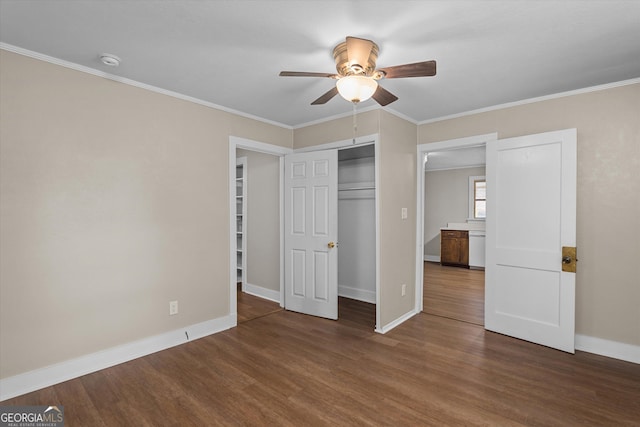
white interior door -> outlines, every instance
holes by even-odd
[[[575,313],[575,273],[562,271],[562,246],[576,247],[576,129],[559,131],[487,142],[487,187],[485,325],[486,329],[569,352],[574,353]]]
[[[338,318],[337,288],[337,149],[324,151],[285,155],[285,309],[332,319]]]

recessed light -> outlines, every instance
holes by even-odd
[[[101,60],[103,64],[114,67],[120,66],[119,65],[121,61],[120,58],[114,55],[106,53],[104,53],[100,55],[100,60]]]

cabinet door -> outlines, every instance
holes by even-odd
[[[468,266],[469,257],[468,254],[468,234],[466,231],[444,230],[441,233],[441,264],[456,265]]]
[[[468,232],[463,232],[458,241],[459,259],[459,264],[466,266],[470,265],[469,264],[469,247]]]
[[[451,232],[441,231],[441,264],[452,264],[457,263],[458,252],[456,239]]]

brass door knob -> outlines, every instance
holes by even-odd
[[[329,249],[331,249],[335,247],[337,245],[333,242],[329,242],[327,245]]]

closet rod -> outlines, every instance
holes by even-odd
[[[338,191],[346,191],[363,190],[375,190],[375,187],[350,187],[348,188],[339,188]]]

